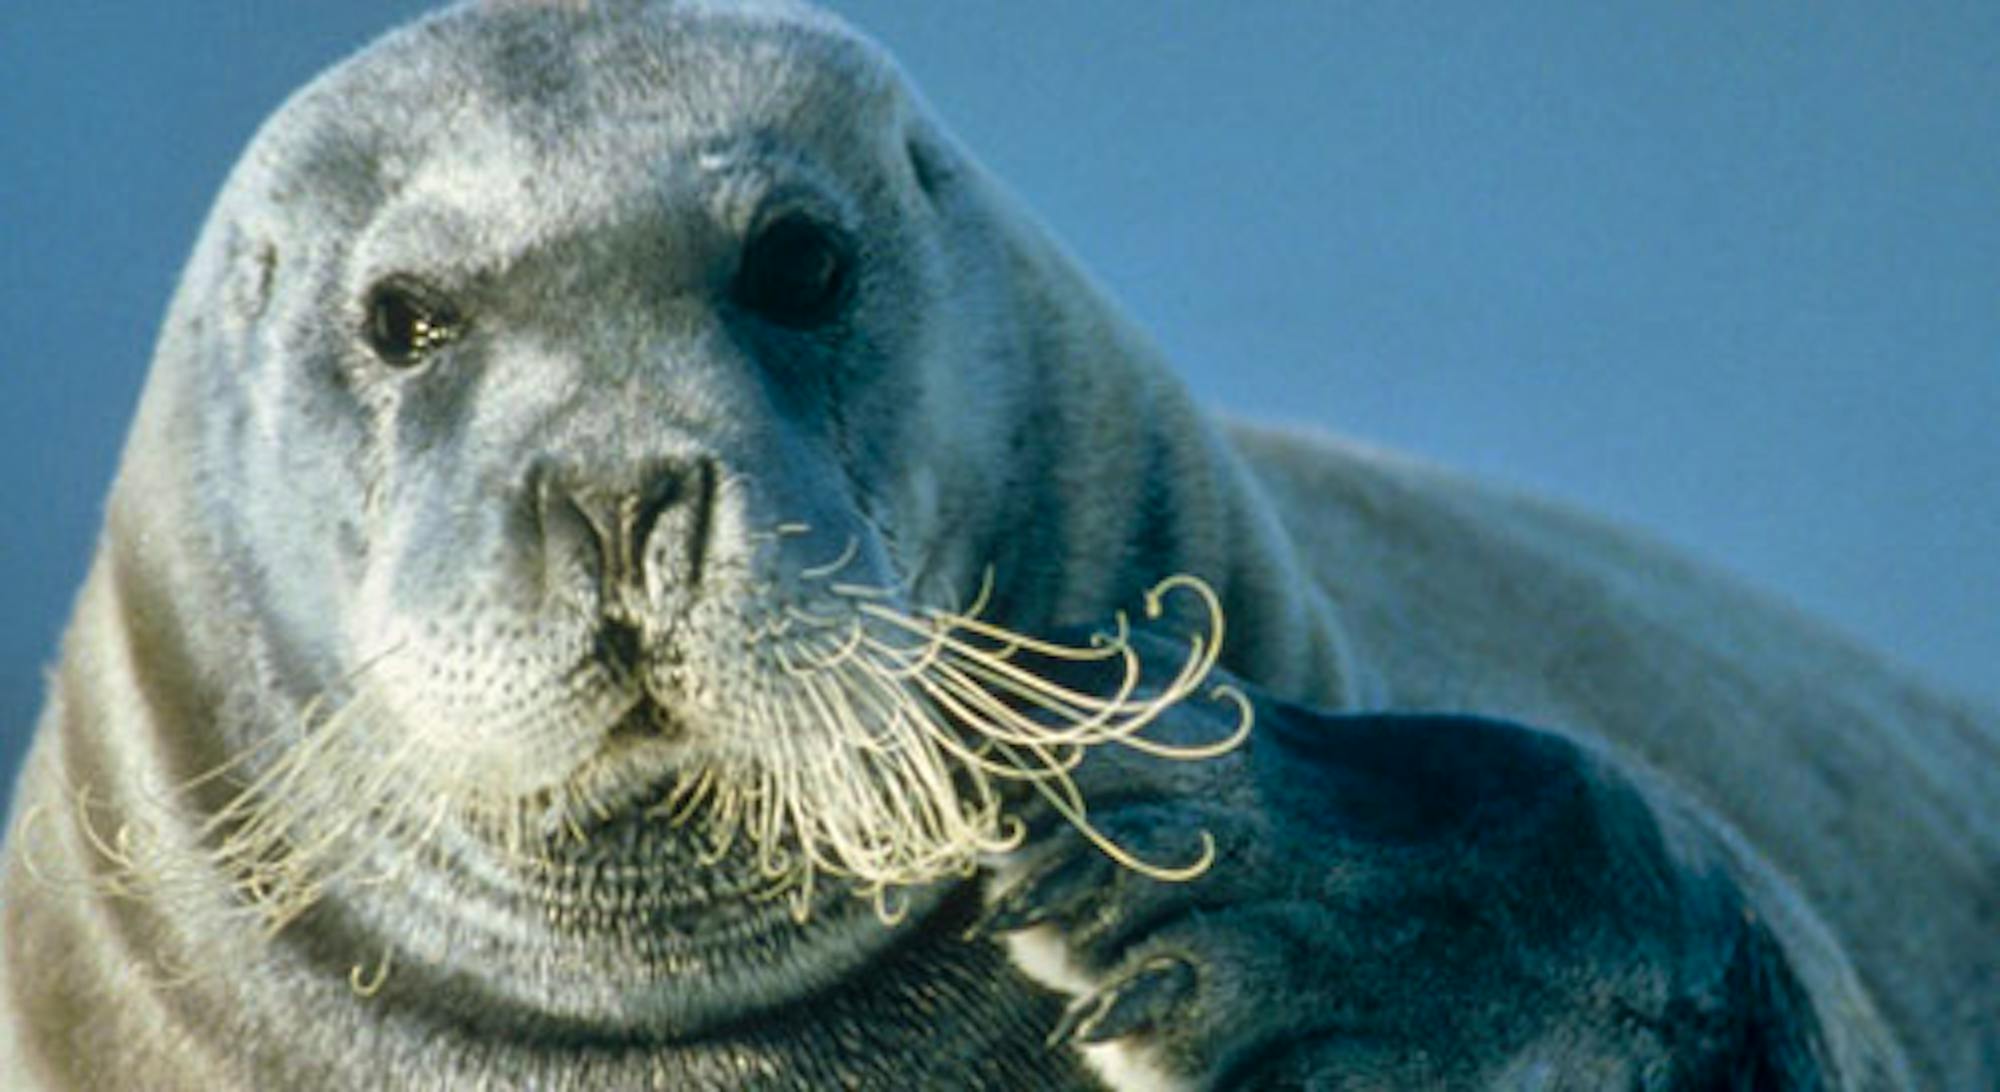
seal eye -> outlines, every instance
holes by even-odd
[[[849,256],[841,239],[829,227],[802,213],[790,213],[768,223],[751,238],[743,254],[734,289],[739,304],[776,324],[802,330],[822,325],[836,316],[846,296],[849,282]]]
[[[395,275],[382,281],[371,289],[367,298],[364,336],[370,347],[383,362],[398,368],[412,367],[423,362],[433,352],[458,338],[462,331],[462,323],[455,308],[436,291],[410,278]]]

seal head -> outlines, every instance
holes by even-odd
[[[939,613],[1022,635],[1105,618],[1171,573],[1197,573],[1251,623],[1231,633],[1238,670],[1331,693],[1325,620],[1236,458],[1116,313],[940,129],[879,50],[828,17],[789,4],[462,5],[399,32],[301,91],[259,134],[218,200],[168,318],[43,735],[52,783],[91,785],[98,807],[51,857],[83,859],[104,832],[138,833],[116,881],[148,887],[150,948],[177,978],[244,948],[244,905],[280,932],[273,958],[358,969],[354,986],[397,1008],[516,1036],[683,1037],[826,990],[951,906],[957,880],[1007,835],[999,796],[963,744],[934,729],[938,709],[994,683],[928,684]],[[971,990],[1007,1029],[1043,1004],[983,954],[952,951],[904,977],[932,984],[961,963],[992,977]],[[285,1001],[275,974],[257,1018],[346,1000]],[[874,908],[814,880],[828,875],[877,898]]]

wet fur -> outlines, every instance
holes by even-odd
[[[1896,1050],[1852,1018],[1860,993],[1835,954],[1803,948],[1795,897],[1754,850],[1631,759],[1521,725],[1461,715],[1328,715],[1251,690],[1259,728],[1246,750],[1190,767],[1095,751],[1076,775],[1103,828],[1156,853],[1205,831],[1219,842],[1222,866],[1180,885],[1116,871],[1060,830],[1037,840],[993,876],[992,919],[1025,972],[1078,998],[1066,1023],[1091,1065],[1117,1088],[1317,1087],[1337,1079],[1362,1087],[1878,1088],[1909,1080]],[[1162,730],[1198,733],[1215,714],[1195,703]],[[1795,961],[1811,963],[1814,989],[1795,972]]]

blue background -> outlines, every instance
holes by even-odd
[[[851,0],[837,6],[891,47],[968,144],[1013,185],[1156,335],[1203,397],[1242,413],[1316,423],[1575,501],[1680,542],[1956,687],[2000,697],[2000,436],[2000,4],[1482,3],[1012,0],[995,4]],[[0,554],[0,771],[23,744],[166,301],[209,200],[245,139],[291,87],[423,5],[411,2],[102,4],[0,4],[0,463],[11,468]]]

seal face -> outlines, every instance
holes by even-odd
[[[254,849],[284,858],[260,883],[341,871],[352,856],[426,852],[442,830],[495,843],[501,853],[662,800],[669,784],[698,784],[735,823],[784,826],[793,815],[860,807],[868,773],[814,758],[835,751],[806,676],[860,625],[856,604],[970,594],[979,575],[937,540],[949,497],[977,497],[1005,413],[963,413],[964,405],[1004,406],[1013,378],[971,353],[940,267],[940,222],[909,160],[907,106],[881,61],[859,41],[813,21],[664,5],[608,19],[530,8],[459,10],[404,34],[301,94],[252,150],[218,213],[238,246],[222,275],[259,282],[256,321],[189,332],[204,408],[190,459],[221,561],[241,573],[268,649],[271,693],[317,727],[275,770],[311,763],[309,790],[249,809]],[[677,898],[742,902],[746,885],[682,882],[693,863],[648,847],[644,868],[672,871]],[[769,854],[814,852],[810,835],[759,829]],[[375,845],[385,815],[410,836],[400,851]],[[630,962],[578,956],[596,969]]]
[[[319,667],[318,689],[349,676],[397,723],[424,723],[425,775],[510,796],[560,786],[601,757],[613,731],[738,754],[763,748],[743,711],[784,698],[755,688],[813,642],[788,634],[808,612],[848,615],[832,585],[886,594],[969,593],[976,578],[936,551],[937,496],[980,489],[962,472],[996,426],[992,414],[925,429],[925,409],[1005,396],[983,360],[942,360],[939,270],[909,225],[923,198],[889,115],[899,104],[875,62],[850,41],[797,28],[776,36],[719,15],[674,12],[610,29],[586,20],[549,43],[543,18],[483,13],[472,36],[421,35],[307,93],[289,115],[314,143],[356,158],[352,170],[297,155],[238,181],[245,190],[292,195],[264,203],[281,255],[265,342],[242,345],[237,403],[264,396],[250,430],[215,448],[244,558],[291,557],[272,579],[312,575],[309,595],[288,586],[268,598],[312,609],[277,635],[293,659]],[[283,452],[309,433],[349,456],[329,480],[304,490]],[[444,100],[419,93],[439,80],[442,68],[466,90]],[[716,73],[762,72],[755,94]],[[331,627],[340,645],[313,649]]]
[[[300,95],[253,151],[222,204],[229,234],[249,239],[224,276],[260,282],[257,321],[200,334],[204,397],[237,410],[207,414],[194,458],[223,557],[246,574],[284,695],[341,709],[326,722],[352,734],[353,756],[327,743],[321,766],[365,765],[338,793],[420,820],[432,800],[550,829],[660,797],[663,779],[707,786],[711,813],[739,811],[768,849],[886,879],[908,878],[851,841],[895,825],[872,793],[882,768],[836,764],[830,732],[856,717],[812,680],[860,639],[878,641],[859,607],[965,603],[977,588],[994,517],[972,506],[994,492],[1023,377],[1004,357],[979,351],[990,317],[949,283],[953,225],[912,158],[918,120],[884,63],[859,40],[815,20],[664,5],[605,18],[532,9],[461,10],[404,35]]]

